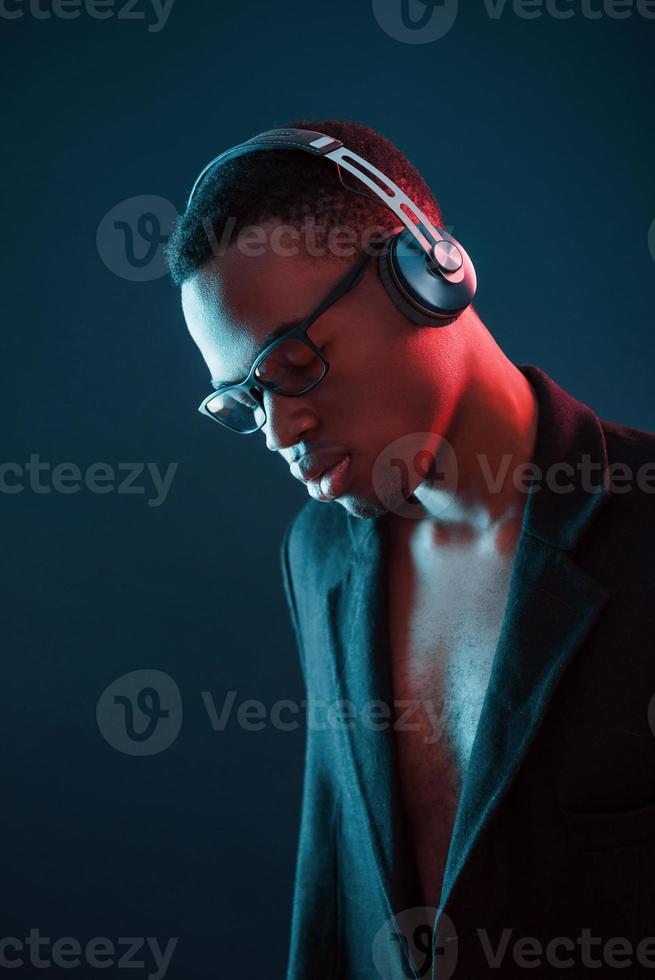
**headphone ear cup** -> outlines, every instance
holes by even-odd
[[[405,232],[399,232],[398,235],[392,235],[385,239],[384,243],[379,255],[377,265],[379,277],[385,290],[397,308],[412,322],[418,325],[437,327],[448,325],[456,320],[457,316],[446,317],[438,316],[431,316],[413,304],[401,293],[396,284],[390,267],[391,259],[391,251],[395,239]]]

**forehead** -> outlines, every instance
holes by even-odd
[[[215,380],[234,380],[243,377],[268,333],[280,324],[301,320],[315,308],[346,268],[342,262],[315,258],[301,254],[291,256],[276,253],[267,247],[263,254],[249,255],[232,245],[223,255],[213,258],[194,274],[182,287],[182,305],[187,326]]]

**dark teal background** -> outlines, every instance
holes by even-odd
[[[285,966],[302,772],[303,731],[242,731],[233,719],[224,732],[213,732],[200,692],[211,691],[219,710],[227,691],[265,704],[303,694],[278,568],[280,535],[306,495],[261,442],[222,434],[194,410],[207,389],[206,370],[184,330],[177,291],[166,278],[136,283],[113,274],[98,255],[96,233],[103,216],[119,202],[138,195],[159,194],[181,209],[196,172],[215,154],[249,135],[297,117],[340,117],[369,124],[394,140],[427,177],[451,225],[476,261],[480,286],[475,306],[508,354],[518,363],[534,363],[606,418],[655,429],[652,392],[654,267],[646,236],[655,217],[652,54],[655,20],[520,19],[509,8],[498,21],[489,19],[482,3],[466,0],[450,33],[432,44],[402,44],[381,31],[368,2],[226,4],[177,0],[164,30],[153,34],[143,21],[0,19],[3,40],[2,319],[2,459],[23,464],[33,452],[52,464],[136,461],[180,464],[165,504],[155,509],[140,495],[0,493],[3,568],[0,769],[3,775],[1,936],[26,936],[32,927],[51,937],[179,936],[168,978],[282,978]],[[105,742],[96,725],[96,702],[106,686],[123,673],[157,667],[177,680],[185,708],[181,733],[170,749],[146,759],[124,755]],[[86,967],[65,975],[103,975]]]

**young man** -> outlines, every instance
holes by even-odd
[[[167,255],[190,331],[220,392],[204,400],[203,411],[240,432],[262,431],[268,450],[279,453],[311,498],[289,527],[282,546],[283,575],[310,704],[328,706],[321,720],[309,716],[301,834],[297,865],[289,980],[369,980],[373,977],[581,976],[620,964],[639,976],[655,962],[655,742],[648,713],[655,686],[655,615],[652,549],[655,506],[655,436],[600,420],[536,368],[512,365],[469,303],[448,318],[417,314],[383,273],[379,240],[403,230],[397,214],[329,161],[287,148],[252,152],[207,169],[172,236]],[[398,149],[367,127],[325,119],[290,126],[331,136],[393,180],[439,229],[442,215],[425,182]]]

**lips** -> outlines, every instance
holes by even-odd
[[[310,452],[302,456],[299,460],[292,463],[290,468],[292,475],[304,482],[316,481],[321,475],[340,461],[347,453],[346,448],[341,446],[331,446]]]

